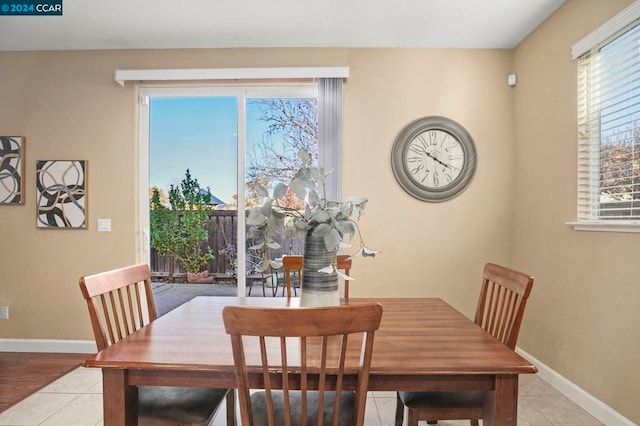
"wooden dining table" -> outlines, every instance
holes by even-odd
[[[356,304],[366,302],[379,302],[384,307],[381,325],[375,336],[368,389],[372,391],[425,390],[485,390],[484,425],[517,425],[518,375],[537,372],[536,367],[500,342],[444,301],[437,298],[389,298],[361,299],[351,298],[341,304]],[[299,307],[300,298],[273,298],[213,297],[199,296],[182,305],[122,340],[88,358],[82,365],[103,369],[104,426],[137,424],[137,386],[173,386],[235,388],[234,362],[229,337],[225,332],[221,314],[224,306],[235,305],[270,307]],[[250,380],[257,385],[261,382],[257,368]],[[355,383],[355,377],[346,377],[345,386]]]

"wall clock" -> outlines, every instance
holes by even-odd
[[[429,116],[415,120],[404,127],[395,140],[391,155],[392,168],[397,181],[404,190],[415,198],[429,202],[439,202],[448,200],[458,195],[468,186],[474,175],[476,167],[476,151],[474,142],[470,134],[458,123],[448,118],[439,116]]]

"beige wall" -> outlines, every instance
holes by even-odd
[[[113,82],[114,69],[265,66],[350,66],[351,75],[344,87],[344,195],[366,195],[371,200],[361,224],[368,245],[384,251],[374,259],[358,259],[353,270],[357,280],[351,287],[354,296],[441,296],[469,316],[474,312],[482,266],[487,261],[510,264],[534,274],[536,281],[519,346],[636,422],[640,422],[640,410],[632,401],[638,393],[639,322],[637,314],[639,264],[637,235],[577,232],[563,223],[575,217],[575,65],[570,59],[570,45],[631,1],[570,0],[515,50],[341,49],[246,49],[76,52],[28,52],[0,53],[0,94],[0,134],[27,136],[26,205],[0,207],[0,305],[11,306],[11,320],[0,322],[0,337],[32,339],[91,339],[89,323],[77,283],[79,276],[137,261],[136,181],[137,169],[136,88],[129,84],[125,89]],[[478,152],[478,171],[469,188],[459,198],[440,204],[423,203],[408,196],[396,183],[390,167],[390,147],[401,128],[415,118],[434,114],[449,116],[464,125],[474,138]],[[85,231],[41,230],[35,229],[34,161],[41,159],[85,159],[89,161],[89,229]],[[112,217],[113,233],[96,233],[96,218]],[[518,87],[507,88],[506,75],[518,71]]]
[[[350,65],[352,74],[345,86],[344,168],[344,194],[365,195],[371,200],[361,224],[369,245],[384,251],[377,259],[357,259],[354,273],[358,280],[352,287],[353,295],[442,296],[469,314],[473,312],[482,264],[488,260],[506,262],[509,256],[512,178],[513,137],[512,90],[505,85],[505,77],[511,70],[511,51],[330,49],[307,49],[299,50],[203,50],[116,52],[25,52],[0,54],[3,76],[0,87],[4,102],[0,103],[0,128],[3,134],[26,136],[26,206],[3,206],[0,211],[3,241],[0,304],[10,304],[11,320],[0,322],[3,338],[91,339],[86,309],[81,298],[77,277],[137,261],[136,179],[137,174],[136,87],[119,87],[113,80],[114,70],[131,68],[326,65]],[[449,203],[427,204],[407,196],[396,183],[390,168],[390,148],[399,130],[411,120],[429,114],[447,115],[462,123],[475,138],[480,160],[477,174],[468,191]],[[35,229],[34,161],[41,159],[86,159],[89,163],[89,230],[80,231]],[[113,233],[97,233],[96,218],[112,218]]]
[[[516,184],[513,264],[534,274],[536,278],[530,304],[527,308],[519,345],[556,371],[635,422],[640,424],[640,407],[637,402],[640,391],[640,322],[638,303],[640,299],[640,234],[630,234],[575,231],[564,223],[576,219],[576,115],[576,62],[571,60],[570,50],[572,45],[629,4],[630,0],[570,0],[515,49],[514,61],[518,75],[516,91]]]

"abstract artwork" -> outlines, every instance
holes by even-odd
[[[67,228],[86,229],[86,210],[87,164],[86,160],[75,160],[71,161],[61,160],[38,160],[36,164],[37,202],[37,228],[69,229]]]
[[[24,162],[25,138],[17,136],[0,136],[0,204],[9,205],[15,205],[24,204],[24,187],[23,183],[24,171]]]

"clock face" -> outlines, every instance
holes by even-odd
[[[453,135],[445,131],[437,129],[422,131],[409,142],[405,151],[404,165],[408,172],[408,177],[416,184],[428,189],[439,189],[452,184],[461,176],[465,161],[465,152],[460,141]]]
[[[405,191],[416,198],[424,201],[435,202],[445,201],[456,196],[465,189],[470,182],[474,174],[476,165],[476,152],[473,140],[467,131],[460,125],[454,121],[444,117],[432,116],[422,118],[410,123],[400,132],[394,144],[391,157],[393,172],[398,182]]]

